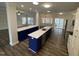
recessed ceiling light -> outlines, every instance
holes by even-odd
[[[48,11],[46,12],[50,12],[52,11]]]
[[[36,2],[33,2],[34,5],[38,5],[40,3]]]
[[[21,5],[21,7],[24,7],[24,5]]]
[[[57,14],[62,15],[64,14],[61,12]]]
[[[46,8],[50,8],[52,6],[48,4],[44,4],[46,5],[42,5]]]

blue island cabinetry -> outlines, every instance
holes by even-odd
[[[29,47],[28,48],[34,53],[38,52],[41,47],[41,38],[37,39],[35,38],[29,37]]]
[[[49,37],[51,33],[52,29],[53,28],[47,28],[46,31],[42,31],[42,29],[40,29],[34,32],[29,34],[28,37],[29,35],[29,48],[28,46],[29,50],[31,50],[33,53],[37,53],[42,47],[45,43]],[[38,35],[37,36],[37,37],[34,36]]]
[[[30,28],[20,31],[18,31],[18,40],[21,41],[25,40],[28,36],[28,34],[33,32],[37,30],[38,30],[38,26]]]

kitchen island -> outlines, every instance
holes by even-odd
[[[18,40],[21,41],[25,40],[28,36],[28,34],[33,32],[37,30],[38,30],[38,26],[36,25],[30,25],[32,26],[28,26],[22,27],[17,29],[18,33]]]
[[[42,28],[36,31],[29,34],[28,33],[29,39],[29,47],[28,45],[29,50],[33,52],[33,53],[37,53],[40,49],[45,43],[46,41],[49,37],[51,33],[52,29],[52,27],[48,26],[43,28]]]

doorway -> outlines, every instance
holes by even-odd
[[[63,29],[64,27],[64,19],[62,18],[55,18],[55,22],[54,27],[56,29]]]

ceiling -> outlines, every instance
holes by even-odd
[[[52,12],[67,12],[72,11],[77,9],[78,6],[79,8],[79,3],[77,2],[39,2],[39,5],[33,5],[32,2],[19,2],[21,3],[17,2],[16,5],[17,3],[17,9],[21,9],[27,11],[29,11],[29,8],[32,8],[31,12],[32,11],[38,10],[40,12],[47,12],[49,10]],[[45,4],[50,4],[52,6],[49,8],[44,8],[43,5]],[[24,8],[21,8],[22,3],[24,6]]]
[[[55,13],[62,12],[67,12],[72,11],[77,9],[78,6],[79,8],[79,2],[39,2],[39,5],[33,5],[32,2],[16,2],[16,6],[18,10],[20,10],[29,11],[30,9],[31,8],[32,8],[31,11],[35,12],[35,10],[38,10],[40,12],[47,12],[49,10],[52,12],[57,12]],[[50,4],[52,6],[49,8],[44,8],[43,5],[45,4]],[[0,7],[5,7],[5,3],[4,2],[0,2]],[[25,5],[24,6],[22,9],[21,5]]]

